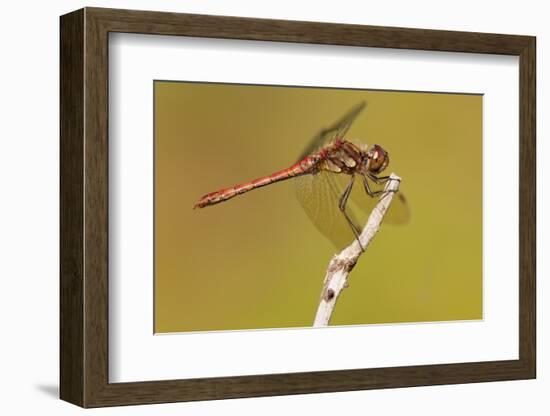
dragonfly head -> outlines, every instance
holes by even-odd
[[[375,144],[376,145],[371,146],[367,152],[367,158],[366,162],[367,164],[367,168],[370,172],[374,174],[378,174],[385,170],[389,163],[389,156],[387,152],[379,145]]]

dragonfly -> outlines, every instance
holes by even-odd
[[[384,189],[375,189],[373,184],[382,185],[393,179],[389,176],[381,176],[390,163],[389,153],[381,146],[377,144],[369,146],[358,141],[348,139],[346,135],[353,122],[366,106],[366,102],[361,102],[349,111],[345,116],[329,127],[322,130],[313,138],[295,163],[287,168],[259,178],[206,194],[197,201],[194,208],[202,208],[221,203],[258,188],[289,179],[294,179],[297,199],[310,219],[320,232],[338,247],[344,247],[354,238],[358,241],[360,248],[364,250],[359,238],[361,231],[358,220],[363,212],[367,216],[374,206],[376,197],[383,193]],[[409,213],[406,199],[400,191],[387,213],[385,221],[395,224],[402,224],[408,221]],[[360,194],[351,192],[358,181],[366,198],[361,198]]]

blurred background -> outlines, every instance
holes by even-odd
[[[400,189],[409,204],[410,218],[404,225],[384,224],[350,276],[350,286],[339,299],[331,324],[341,325],[482,319],[482,95],[474,95],[238,85],[155,81],[155,332],[205,331],[312,326],[328,262],[337,248],[314,227],[295,197],[293,179],[266,186],[212,207],[193,211],[193,204],[204,194],[263,176],[292,165],[318,130],[332,124],[363,100],[369,104],[354,122],[346,137],[370,144],[378,143],[389,152],[391,161],[386,173],[394,172],[403,178]],[[363,190],[358,181],[354,193]]]

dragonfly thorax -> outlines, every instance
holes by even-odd
[[[337,140],[336,142],[321,150],[315,157],[319,157],[320,161],[324,162],[322,169],[337,173],[342,173],[351,175],[358,174],[363,174],[376,175],[385,170],[389,163],[389,155],[382,147],[376,144],[369,147],[361,146],[346,140]]]

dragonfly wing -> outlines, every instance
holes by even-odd
[[[339,208],[339,202],[347,184],[346,182],[352,179],[347,175],[339,175],[331,172],[321,171],[315,174],[309,174],[298,177],[294,180],[297,199],[312,222],[321,233],[335,244],[336,247],[340,249],[350,244],[355,237],[351,228],[345,217]],[[345,208],[353,222],[361,229],[361,224],[357,220],[352,209]],[[355,187],[361,186],[359,183],[355,183]]]
[[[335,244],[339,249],[348,245],[355,237],[350,225],[339,208],[340,199],[351,178],[347,175],[333,173],[328,170],[320,169],[317,173],[300,176],[294,179],[297,199],[312,222],[321,233]],[[361,102],[331,127],[323,130],[311,141],[302,154],[300,159],[316,152],[325,145],[345,136],[351,125],[356,118],[366,106],[366,102]],[[360,177],[356,177],[356,182],[346,206],[346,211],[354,224],[361,230],[366,223],[368,217],[379,199],[368,195]],[[409,218],[409,212],[404,195],[400,191],[394,199],[383,222],[398,224],[406,223]]]
[[[332,142],[338,138],[343,138],[356,118],[366,106],[366,102],[363,101],[350,110],[346,115],[331,126],[320,131],[310,142],[304,150],[298,160],[300,160],[304,157],[313,154],[325,145]]]
[[[386,214],[387,218],[387,223],[398,225],[407,224],[410,220],[410,208],[404,193],[403,194],[400,190],[395,196]]]

